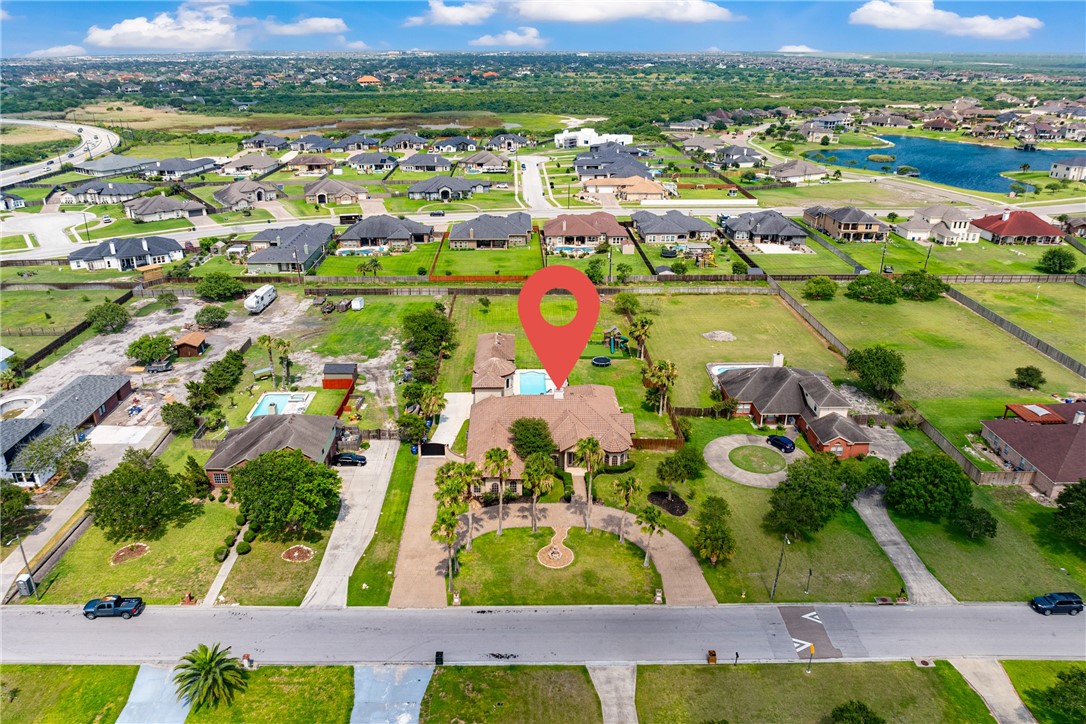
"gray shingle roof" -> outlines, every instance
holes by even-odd
[[[366,192],[361,186],[352,183],[340,181],[329,176],[304,186],[304,194],[308,196],[322,193],[336,197],[346,194],[353,196],[357,196]]]
[[[758,367],[727,370],[717,375],[717,380],[729,396],[744,402],[751,402],[763,415],[801,415],[806,409],[803,393],[805,387],[810,395],[820,387],[830,388],[819,394],[818,404],[830,407],[848,407],[847,401],[832,389],[826,376],[809,370],[784,367]]]
[[[531,234],[532,222],[529,214],[522,212],[515,212],[505,217],[487,214],[480,215],[474,219],[457,224],[452,229],[449,236],[450,240],[464,240],[468,239],[481,240],[506,240],[509,236]]]
[[[353,363],[326,363],[323,368],[323,374],[353,374],[357,372],[357,364]]]
[[[508,164],[508,160],[501,156],[485,150],[473,153],[460,161],[460,166],[500,166],[504,167]]]
[[[265,146],[278,147],[282,147],[290,144],[287,140],[274,135],[263,133],[259,133],[244,141],[242,145],[249,144],[263,143]]]
[[[76,196],[89,193],[112,195],[136,195],[150,190],[154,187],[148,184],[142,183],[114,182],[106,180],[87,182],[72,189],[68,192]]]
[[[27,437],[36,431],[45,422],[42,417],[35,418],[17,418],[4,421],[0,428],[0,455],[5,455]]]
[[[349,227],[341,236],[340,240],[381,239],[410,240],[412,235],[425,234],[432,234],[434,228],[408,219],[401,219],[386,215],[379,215],[367,217]]]
[[[268,156],[254,153],[250,153],[229,162],[223,166],[224,169],[231,168],[245,168],[264,169],[279,165],[282,161],[272,156]]]
[[[408,189],[408,193],[433,193],[445,188],[458,192],[472,191],[478,186],[489,188],[491,182],[483,180],[474,180],[457,177],[436,176],[413,184]]]
[[[347,149],[349,146],[357,144],[365,146],[377,146],[380,142],[374,138],[359,134],[353,134],[333,143],[331,147],[332,150]]]
[[[793,159],[772,167],[769,173],[774,176],[800,176],[822,174],[827,173],[826,169],[815,164],[799,159]]]
[[[248,257],[248,263],[290,263],[295,261],[295,250],[299,264],[315,254],[331,239],[334,229],[330,223],[313,224],[262,230],[252,238],[252,242],[270,241],[274,245],[266,249],[259,250]],[[303,256],[306,244],[309,248],[309,254]]]
[[[410,157],[405,159],[400,163],[401,168],[420,167],[451,168],[453,162],[437,154],[415,154]]]
[[[840,437],[850,443],[870,442],[870,436],[866,433],[850,418],[834,413],[807,421],[808,427],[814,432],[817,439],[822,443],[826,443],[835,438]]]
[[[68,383],[42,405],[45,414],[41,417],[50,427],[61,425],[77,426],[82,423],[130,380],[125,375],[82,375]]]
[[[69,254],[67,259],[74,260],[95,261],[111,257],[124,258],[151,256],[163,256],[176,251],[182,251],[179,243],[173,239],[159,236],[148,236],[137,238],[116,238],[103,241],[91,247],[83,247]],[[110,247],[111,242],[116,250],[115,254],[111,252]],[[143,242],[147,242],[147,249],[143,249]]]
[[[841,223],[855,223],[882,224],[877,219],[861,209],[851,206],[845,206],[825,212],[825,215],[830,217]]]
[[[347,160],[348,165],[358,166],[373,165],[371,166],[396,165],[399,159],[388,154],[379,152],[366,152],[352,156]]]
[[[661,216],[647,211],[640,211],[633,213],[631,217],[642,235],[653,234],[686,232],[684,233],[714,232],[714,227],[703,220],[672,209]]]
[[[227,206],[233,206],[234,204],[258,190],[263,190],[269,193],[278,193],[278,189],[274,185],[266,183],[250,180],[243,180],[232,183],[213,192],[213,197],[221,203]]]
[[[1060,159],[1053,162],[1055,164],[1076,167],[1086,167],[1086,156],[1075,156],[1075,157]]]
[[[137,198],[124,202],[125,209],[138,216],[164,212],[168,213],[183,210],[187,211],[203,209],[203,205],[193,200],[159,195]]]
[[[448,138],[442,139],[434,142],[434,147],[443,147],[450,146],[457,147],[461,145],[477,145],[478,142],[474,139],[463,136],[456,136]]]
[[[142,168],[154,161],[150,159],[141,159],[110,154],[96,159],[80,162],[73,165],[76,169],[91,172],[99,172],[103,173],[116,172]]]
[[[514,133],[503,133],[495,136],[489,140],[487,145],[499,145],[507,141],[511,141],[522,145],[528,142],[526,138]]]
[[[208,158],[191,159],[185,158],[171,158],[155,161],[150,163],[142,170],[145,172],[155,172],[184,173],[207,167],[209,164],[213,164],[212,160]]]
[[[727,219],[723,226],[733,236],[739,232],[745,232],[757,236],[769,236],[806,238],[806,232],[803,228],[776,210],[767,210],[765,211],[749,213]]]
[[[392,136],[384,141],[380,146],[384,148],[390,148],[404,142],[416,145],[420,144],[425,145],[427,140],[415,134],[400,133]]]
[[[230,430],[204,466],[205,470],[227,470],[240,463],[253,460],[262,453],[287,449],[299,450],[310,459],[321,463],[326,444],[338,422],[337,417],[329,416],[290,414],[258,416],[243,427]]]

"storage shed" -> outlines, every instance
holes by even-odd
[[[323,372],[322,387],[325,389],[352,389],[357,379],[357,365],[353,363],[328,363],[324,365]]]
[[[203,354],[207,347],[206,337],[203,333],[194,331],[186,334],[175,342],[175,348],[179,357],[197,357]]]

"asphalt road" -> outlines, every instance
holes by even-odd
[[[259,607],[207,608],[152,606],[138,619],[85,621],[78,606],[4,606],[0,618],[4,663],[172,663],[198,643],[221,642],[266,664],[397,663],[433,662],[434,651],[445,651],[445,663],[561,663],[614,662],[661,663],[704,662],[707,649],[717,649],[722,661],[731,661],[736,651],[744,662],[786,662],[806,659],[808,641],[818,637],[794,628],[794,622],[823,627],[831,645],[816,645],[815,660],[898,660],[922,657],[971,657],[1081,660],[1086,657],[1086,616],[1041,617],[1023,603],[938,606],[817,605],[802,607],[742,605],[690,608],[651,606],[401,610],[362,608],[339,610]],[[805,618],[782,616],[782,609],[816,610]]]
[[[27,182],[59,168],[64,162],[77,162],[105,154],[118,145],[120,138],[117,134],[105,129],[81,124],[56,121],[40,121],[6,118],[2,118],[2,123],[33,125],[64,130],[80,136],[80,143],[70,151],[72,158],[67,158],[67,153],[61,155],[59,159],[54,158],[38,163],[0,170],[0,186],[6,186],[21,182]]]

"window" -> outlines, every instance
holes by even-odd
[[[491,490],[490,492],[497,494],[499,491],[499,483],[495,482],[491,484]]]
[[[214,472],[213,475],[213,483],[220,486],[229,484],[229,474],[224,472]]]
[[[477,483],[473,486],[474,488],[474,492],[477,494],[481,492],[481,485]]]
[[[99,415],[104,415],[106,411],[106,406],[107,405],[103,404],[98,408],[97,413]]]
[[[508,488],[510,492],[515,493],[517,492],[517,482],[511,480],[508,484]]]

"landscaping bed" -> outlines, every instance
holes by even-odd
[[[419,720],[423,722],[495,722],[545,724],[566,724],[573,720],[586,724],[603,721],[600,701],[585,666],[465,666],[465,667],[436,667],[422,702]]]

